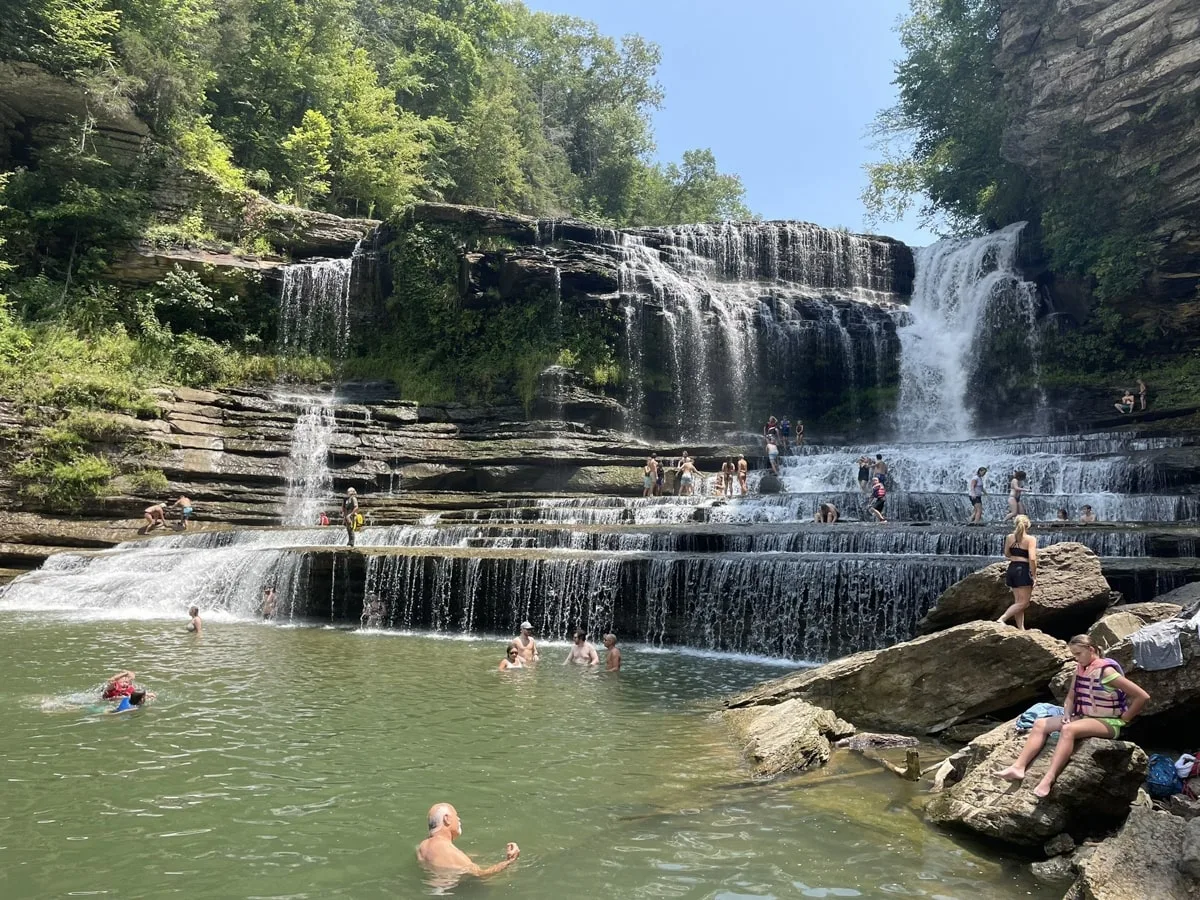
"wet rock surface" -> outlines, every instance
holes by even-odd
[[[853,725],[840,719],[833,713],[800,700],[791,700],[772,706],[725,710],[721,715],[744,751],[749,764],[756,775],[766,777],[823,765],[829,760],[832,741],[851,735],[855,730]]]

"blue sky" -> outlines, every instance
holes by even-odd
[[[661,45],[663,59],[658,74],[667,99],[653,117],[660,159],[678,159],[686,148],[711,147],[721,169],[741,175],[751,209],[769,219],[793,218],[860,231],[866,228],[860,194],[866,179],[862,166],[876,157],[867,130],[877,110],[894,104],[893,63],[901,54],[894,24],[908,8],[908,0],[858,0],[852,3],[823,0],[525,0],[528,7],[594,20],[604,33],[614,36],[635,32]],[[906,221],[882,223],[874,229],[918,246],[936,239],[911,216]]]

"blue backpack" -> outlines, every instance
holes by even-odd
[[[1173,759],[1167,755],[1159,753],[1150,755],[1145,786],[1148,793],[1154,798],[1163,799],[1182,792],[1184,786],[1176,771]]]

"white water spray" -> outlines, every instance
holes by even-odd
[[[302,409],[294,429],[287,466],[287,487],[282,518],[285,525],[315,525],[321,511],[333,503],[333,479],[329,464],[329,455],[336,429],[333,398],[297,397],[279,396],[278,401]]]
[[[916,251],[916,276],[911,307],[911,323],[899,329],[901,347],[898,427],[905,438],[919,440],[965,440],[974,434],[972,391],[989,389],[973,382],[982,360],[982,342],[988,334],[1013,333],[1030,349],[1036,341],[1035,319],[1038,303],[1035,285],[1022,279],[1015,266],[1020,234],[1026,223],[1016,223],[994,233],[972,240],[950,239]]]

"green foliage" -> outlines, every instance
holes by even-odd
[[[681,165],[653,166],[647,170],[635,220],[638,224],[658,224],[663,225],[749,219],[753,216],[743,202],[744,188],[739,177],[720,173],[711,149],[685,151]]]
[[[111,414],[78,409],[70,411],[59,427],[63,430],[77,436],[84,442],[117,444],[135,431],[129,423]]]
[[[14,466],[13,474],[21,483],[21,495],[53,510],[65,512],[77,511],[80,504],[106,494],[110,480],[116,472],[105,458],[92,454],[83,454],[68,460],[57,461],[47,458],[34,458],[23,460]]]
[[[332,145],[332,128],[327,118],[318,111],[310,109],[305,112],[301,123],[282,141],[282,149],[288,168],[287,176],[292,192],[291,201],[306,207],[313,199],[325,196],[330,188],[327,176],[331,168],[329,157]]]

